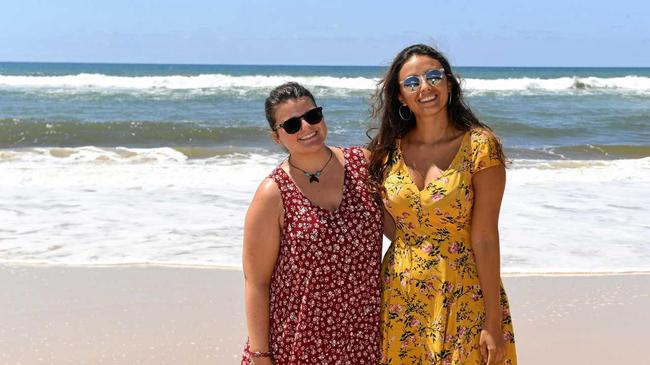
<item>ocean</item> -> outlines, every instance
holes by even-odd
[[[288,80],[297,81],[311,89],[325,113],[331,145],[362,145],[368,142],[367,130],[375,125],[369,117],[369,100],[385,67],[96,64],[0,63],[0,263],[83,265],[157,264],[241,267],[242,219],[258,183],[286,156],[271,140],[262,104],[270,89]],[[458,67],[467,100],[474,111],[501,137],[509,159],[507,185],[500,220],[502,267],[503,273],[598,273],[650,271],[650,68],[526,68]]]

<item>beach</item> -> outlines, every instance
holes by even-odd
[[[263,106],[270,89],[286,81],[298,81],[310,89],[324,112],[330,146],[366,145],[368,129],[377,125],[368,115],[371,97],[386,68],[382,66],[290,66],[0,62],[0,335],[0,364],[237,364],[246,335],[243,308],[242,231],[245,212],[259,183],[287,156],[270,138]],[[522,67],[457,67],[468,104],[502,140],[508,160],[506,189],[499,221],[501,268],[511,305],[520,364],[645,364],[641,344],[648,319],[650,279],[650,196],[647,187],[650,182],[650,68]]]
[[[277,167],[290,161],[290,178],[310,176],[308,192],[331,193],[326,182],[340,166],[303,160],[322,139],[328,148],[370,148],[369,142],[390,143],[387,162],[402,154],[408,183],[419,182],[416,172],[432,182],[410,199],[395,201],[417,214],[417,222],[390,209],[397,227],[430,256],[423,262],[407,250],[396,271],[403,286],[412,281],[425,297],[432,288],[413,272],[438,269],[441,293],[456,296],[459,311],[432,322],[423,315],[428,303],[416,303],[402,292],[393,314],[405,317],[405,332],[396,336],[402,357],[421,335],[433,333],[436,341],[462,346],[463,336],[476,330],[478,302],[460,303],[479,288],[458,283],[457,273],[486,276],[484,262],[471,255],[483,238],[480,221],[484,210],[499,245],[487,248],[488,266],[497,267],[507,292],[519,365],[650,364],[642,345],[650,320],[650,41],[647,22],[650,2],[512,2],[409,2],[410,9],[433,9],[434,19],[414,24],[411,13],[375,2],[129,1],[4,1],[0,12],[3,28],[0,38],[0,365],[158,364],[219,365],[239,364],[247,334],[243,276],[244,223],[253,198]],[[303,332],[305,313],[313,314],[315,326],[337,323],[347,334],[329,342],[360,354],[351,365],[364,364],[363,336],[346,327],[364,299],[351,297],[342,305],[348,316],[323,318],[329,310],[309,311],[309,300],[287,306],[273,299],[270,309],[297,322],[293,337],[322,347],[329,344]],[[288,201],[283,194],[284,224],[296,215],[305,221],[283,225],[281,254],[296,253],[286,242],[302,238],[300,229],[320,228],[354,247],[359,218],[323,220],[291,213],[288,204],[317,203],[300,192]],[[321,256],[331,246],[336,251],[343,246],[328,237],[298,254],[328,267],[326,259],[337,260],[349,279],[324,280],[329,299],[369,289],[350,255]],[[306,109],[282,116],[273,105],[278,86],[291,82],[304,86],[323,117],[311,119]],[[505,164],[505,193],[500,198],[500,184],[481,186],[472,176],[484,167],[483,154]],[[341,206],[364,189],[356,183],[365,172],[345,165]],[[451,137],[475,128],[490,130],[499,142],[464,139],[454,152]],[[297,271],[307,284],[321,291],[318,272]],[[435,358],[467,355],[444,348],[429,357]],[[382,258],[392,243],[384,236],[381,251]],[[296,133],[291,126],[296,116],[302,125]],[[294,283],[290,292],[310,289]],[[282,334],[292,332],[283,321]],[[300,313],[283,313],[284,306]],[[388,124],[397,134],[385,133]],[[324,178],[312,185],[314,175]]]
[[[0,364],[237,364],[246,332],[243,304],[243,273],[238,269],[195,267],[132,265],[95,267],[74,266],[1,264],[0,269],[0,285],[3,293],[0,297]],[[559,364],[647,364],[647,354],[643,349],[644,335],[650,319],[650,273],[619,274],[605,275],[551,275],[510,275],[504,277],[504,284],[509,295],[515,330],[519,363],[524,365]]]

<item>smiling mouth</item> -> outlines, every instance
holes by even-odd
[[[418,102],[423,103],[428,103],[434,101],[438,99],[438,95],[436,94],[423,98],[419,99]]]
[[[299,138],[298,140],[302,141],[310,139],[316,136],[317,135],[317,131],[315,131],[305,136]]]

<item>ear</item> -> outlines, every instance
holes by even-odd
[[[282,144],[279,138],[278,132],[276,131],[271,131],[271,137],[275,143],[281,146],[282,146]]]
[[[400,95],[398,95],[398,101],[399,101],[401,105],[406,105],[406,103],[404,101],[403,97]]]

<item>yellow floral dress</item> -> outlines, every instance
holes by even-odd
[[[464,134],[459,150],[447,170],[420,191],[411,179],[398,142],[395,151],[389,161],[389,172],[384,185],[387,191],[385,206],[396,222],[396,236],[384,258],[382,266],[382,302],[381,309],[382,355],[381,365],[420,364],[482,364],[479,348],[479,339],[485,317],[485,307],[473,253],[470,232],[473,198],[472,175],[483,169],[502,164],[497,152],[498,140],[490,133],[476,128]],[[517,364],[513,332],[507,297],[501,285],[502,326],[507,350],[504,364]]]

